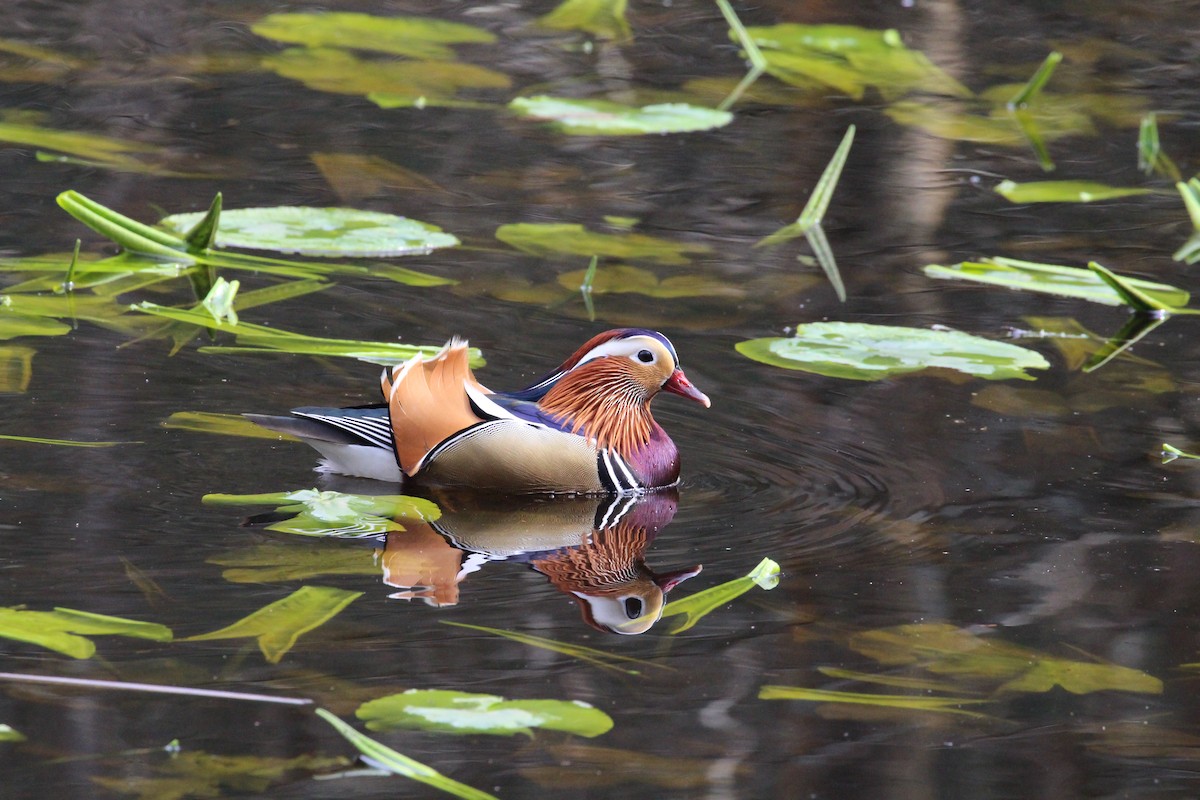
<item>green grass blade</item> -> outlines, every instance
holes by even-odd
[[[1033,151],[1043,172],[1053,172],[1056,167],[1050,155],[1041,131],[1033,117],[1024,107],[1013,110],[1013,117],[1021,133]]]
[[[598,264],[598,257],[593,254],[580,287],[580,291],[591,322],[595,320],[595,313],[593,299],[593,286]]]
[[[808,202],[797,221],[803,227],[807,228],[822,222],[846,161],[856,133],[856,126],[850,125],[837,149],[824,171]]]
[[[1179,458],[1200,460],[1200,455],[1189,453],[1181,450],[1167,443],[1162,443],[1162,463],[1166,464]]]
[[[729,25],[737,41],[743,48],[754,70],[761,74],[768,67],[768,61],[750,34],[746,29],[727,0],[716,0],[717,5]]]
[[[835,259],[822,226],[817,224],[810,227],[805,233],[805,237],[813,251],[816,258],[832,285],[839,300],[844,303],[847,297],[845,287]]]
[[[141,442],[130,441],[126,442],[118,441],[84,441],[34,437],[0,434],[0,440],[17,441],[21,442],[62,446],[90,448],[109,447],[126,444],[140,444]]]
[[[329,711],[317,707],[316,713],[352,744],[362,755],[365,761],[387,771],[425,784],[465,800],[499,800],[495,796],[454,780],[426,765],[402,754],[361,733]]]
[[[1151,296],[1098,263],[1089,261],[1088,267],[1117,293],[1126,304],[1139,311],[1150,312],[1175,311],[1170,307]]]
[[[1177,182],[1176,187],[1182,197],[1193,226],[1196,230],[1200,232],[1200,178],[1193,177],[1187,183]]]
[[[1020,108],[1031,102],[1043,88],[1050,79],[1054,71],[1062,59],[1062,54],[1056,51],[1052,51],[1046,57],[1043,62],[1030,80],[1007,104],[1010,109]]]
[[[827,703],[839,703],[955,714],[981,718],[987,715],[965,710],[958,706],[982,704],[991,701],[975,698],[927,696],[915,695],[891,695],[868,693],[845,692],[778,685],[764,685],[758,694],[759,699],[772,700],[780,699]]]
[[[202,251],[210,249],[214,243],[217,233],[223,201],[222,193],[217,192],[205,216],[182,237],[186,243],[187,249],[191,251]]]
[[[620,667],[610,662],[616,661],[637,663],[645,666],[666,669],[670,668],[658,664],[579,645],[575,645],[533,635],[484,626],[441,620],[443,624],[480,631],[512,640],[523,644],[548,650],[584,661],[598,667],[637,676],[639,671]]]
[[[1180,171],[1173,161],[1161,148],[1156,116],[1155,112],[1151,112],[1142,117],[1139,128],[1138,149],[1138,168],[1147,175],[1157,172],[1176,182],[1182,182]]]

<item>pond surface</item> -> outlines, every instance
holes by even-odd
[[[898,35],[970,94],[893,79],[894,63],[822,80],[763,76],[733,105],[730,124],[701,132],[637,136],[573,136],[506,110],[513,97],[533,95],[716,107],[747,70],[718,8],[708,1],[632,4],[628,40],[537,26],[554,3],[353,2],[340,11],[441,18],[491,33],[439,56],[382,54],[352,41],[307,47],[252,32],[272,12],[310,10],[265,2],[11,1],[0,46],[1,291],[39,275],[11,260],[53,254],[61,283],[77,237],[84,257],[112,256],[118,248],[61,211],[54,197],[71,188],[140,222],[205,209],[218,190],[226,207],[342,206],[414,217],[458,236],[462,245],[398,259],[337,260],[369,269],[329,275],[322,291],[240,310],[240,320],[323,337],[436,345],[461,334],[485,354],[480,380],[498,389],[525,386],[603,329],[631,325],[665,331],[712,409],[661,397],[653,408],[682,451],[682,485],[621,515],[597,500],[485,503],[442,499],[440,528],[397,511],[398,531],[351,540],[298,536],[276,503],[202,504],[205,495],[319,491],[400,496],[400,486],[314,474],[317,454],[300,444],[163,425],[181,411],[229,415],[376,402],[378,367],[355,359],[201,350],[235,338],[184,327],[177,341],[126,327],[115,303],[196,304],[186,277],[125,287],[61,336],[20,335],[0,343],[0,434],[121,444],[97,449],[0,440],[1,605],[74,609],[167,626],[174,641],[96,634],[90,659],[0,637],[0,671],[309,699],[354,725],[359,704],[413,688],[585,702],[611,716],[612,730],[592,738],[549,729],[512,737],[397,729],[369,735],[458,781],[503,798],[1194,797],[1200,788],[1198,469],[1190,460],[1160,464],[1162,443],[1200,450],[1200,341],[1192,318],[1176,316],[1099,369],[1083,371],[1086,359],[1130,317],[1123,307],[926,276],[924,267],[997,255],[1079,267],[1094,259],[1119,273],[1193,289],[1196,269],[1171,258],[1194,231],[1170,177],[1138,171],[1138,122],[1156,110],[1162,146],[1187,180],[1200,158],[1196,3],[1005,3],[738,4],[746,25],[840,23]],[[401,777],[344,773],[358,753],[308,706],[2,681],[0,720],[25,738],[0,744],[4,797],[449,797]],[[752,362],[734,346],[820,320],[949,328],[1034,349],[1050,362],[1024,380],[989,381],[944,369],[862,382]],[[675,601],[745,576],[765,557],[781,565],[780,584],[723,602],[684,632],[672,615],[638,635],[614,635],[588,623],[596,608],[563,566],[588,546],[648,585],[657,577]],[[589,311],[578,288],[588,254],[520,251],[495,233],[516,223],[569,223],[622,238],[631,231],[671,243],[670,256],[601,257]],[[858,131],[823,225],[847,291],[841,303],[802,237],[769,249],[754,244],[797,217],[849,124]],[[222,629],[309,586],[342,603],[322,623],[270,651],[253,638],[181,640]],[[1004,181],[1090,180],[1155,191],[1091,204],[1013,204],[992,190]],[[1053,49],[1065,56],[1032,111],[1054,172],[1047,172],[1001,98],[1010,97]],[[479,628],[531,635],[636,661],[595,661]],[[107,159],[46,132],[91,133],[128,147]],[[245,292],[283,283],[276,275],[220,269]],[[386,277],[390,264],[454,281],[421,287]],[[1012,338],[1014,330],[1072,334]]]

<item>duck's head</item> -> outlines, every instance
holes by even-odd
[[[558,369],[563,373],[584,372],[603,375],[643,401],[647,401],[660,391],[667,391],[695,401],[706,407],[710,406],[710,398],[693,386],[679,365],[679,358],[674,346],[666,336],[656,331],[636,328],[626,328],[607,331],[592,338]]]

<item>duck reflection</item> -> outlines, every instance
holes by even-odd
[[[399,599],[420,599],[433,607],[456,605],[464,579],[492,561],[522,562],[546,576],[554,587],[577,600],[584,622],[601,631],[637,635],[650,629],[661,618],[666,592],[700,572],[700,565],[658,574],[646,564],[644,554],[651,541],[673,519],[679,498],[673,490],[636,497],[527,499],[439,496],[435,498],[442,512],[438,520],[425,522],[404,521],[405,530],[388,533],[380,555],[385,583],[400,590],[389,596]]]

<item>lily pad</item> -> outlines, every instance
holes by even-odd
[[[413,729],[462,734],[480,733],[496,735],[533,734],[534,727],[560,731],[593,738],[606,732],[614,726],[611,716],[581,701],[543,700],[506,700],[500,696],[445,690],[412,690],[363,703],[355,714],[372,730]]]
[[[452,59],[455,53],[446,45],[473,43],[492,43],[496,37],[486,30],[470,25],[426,17],[387,17],[361,13],[345,12],[329,13],[313,12],[309,13],[278,13],[269,15],[251,26],[251,30],[260,36],[278,41],[315,47],[339,47],[385,53],[413,58]]]
[[[762,363],[834,377],[858,380],[874,380],[934,368],[954,370],[991,380],[1014,378],[1032,380],[1026,369],[1049,369],[1049,363],[1039,353],[1007,343],[994,341],[956,331],[922,329],[861,323],[819,322],[798,326],[794,337],[755,339],[738,343],[735,348],[745,356]]]
[[[1115,187],[1093,181],[1048,181],[1017,183],[1010,180],[1004,180],[993,189],[1010,202],[1017,203],[1067,202],[1076,203],[1087,203],[1111,199],[1151,194],[1153,190],[1134,187]]]
[[[218,246],[266,250],[315,256],[362,257],[418,254],[458,245],[460,240],[435,225],[385,213],[345,208],[320,208],[281,206],[223,211],[215,241]],[[191,229],[206,215],[202,212],[170,215],[161,221],[162,226],[182,234]]]
[[[326,623],[362,594],[330,587],[303,586],[289,596],[268,605],[227,627],[208,633],[189,637],[180,641],[202,641],[237,638],[255,638],[266,660],[276,664],[293,647],[300,636]]]
[[[603,100],[581,100],[543,96],[515,98],[508,107],[519,115],[550,122],[561,132],[578,135],[641,135],[691,132],[708,130],[725,126],[733,120],[732,113],[680,103],[667,103],[636,107]]]
[[[690,262],[690,255],[707,254],[711,249],[704,245],[686,244],[637,233],[608,234],[589,231],[582,224],[563,223],[519,223],[500,226],[495,233],[497,239],[523,252],[542,258],[559,255],[569,255],[586,257],[595,256],[625,260],[644,261],[667,265],[682,265]]]
[[[173,640],[172,631],[164,625],[64,608],[56,608],[51,612],[29,610],[22,607],[0,608],[0,637],[35,644],[78,659],[90,658],[95,652],[95,645],[86,635],[117,635],[163,642]]]
[[[962,262],[948,266],[933,264],[924,267],[925,274],[931,277],[966,280],[992,285],[1082,299],[1108,305],[1124,305],[1126,300],[1093,270],[1018,260],[1000,257],[985,258],[978,262]],[[1185,307],[1191,298],[1187,291],[1170,285],[1126,277],[1125,281],[1167,306]]]

